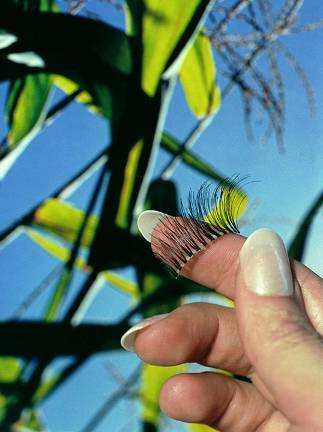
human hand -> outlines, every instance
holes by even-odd
[[[182,421],[206,424],[225,432],[286,432],[318,432],[323,430],[323,280],[299,262],[289,263],[282,241],[273,231],[263,229],[255,232],[247,240],[239,235],[227,234],[212,242],[185,264],[181,272],[185,276],[234,300],[236,308],[232,309],[206,303],[195,303],[181,306],[170,314],[143,321],[128,331],[123,340],[123,344],[127,349],[134,350],[141,359],[150,364],[169,366],[189,362],[196,362],[206,366],[224,369],[238,375],[249,376],[251,383],[244,382],[211,372],[196,374],[182,374],[172,377],[164,384],[160,397],[161,408],[169,416]],[[157,226],[154,231],[156,237],[162,235]]]

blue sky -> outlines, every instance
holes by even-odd
[[[221,172],[228,176],[238,173],[243,176],[248,175],[251,182],[246,188],[251,204],[242,224],[242,234],[247,235],[256,229],[266,226],[279,232],[287,243],[292,237],[302,216],[322,188],[323,180],[323,154],[322,150],[323,124],[323,30],[316,32],[290,36],[287,43],[302,65],[314,89],[317,109],[315,118],[310,118],[303,87],[295,73],[285,61],[281,59],[287,98],[286,130],[284,135],[285,151],[281,153],[273,138],[265,145],[260,138],[261,124],[256,124],[257,134],[253,142],[248,141],[244,128],[241,101],[238,92],[234,91],[226,98],[212,124],[196,144],[194,150]],[[22,155],[0,186],[0,227],[3,228],[49,194],[72,175],[92,156],[105,147],[107,139],[107,125],[101,118],[93,116],[81,105],[73,103],[53,125],[45,129],[31,144]],[[43,409],[46,422],[50,431],[67,432],[78,431],[100,405],[118,385],[111,373],[111,363],[124,378],[129,375],[138,362],[134,356],[120,351],[113,354],[97,356],[44,404]],[[3,294],[0,306],[0,319],[8,319],[29,293],[55,265],[56,261],[22,235],[0,251],[0,283],[3,288]],[[118,319],[129,303],[129,298],[108,286],[104,286],[88,310],[85,320],[108,322]],[[179,85],[175,91],[165,127],[179,139],[184,139],[194,124],[194,120],[187,107]],[[137,430],[137,406],[132,400],[120,404],[112,411],[98,431]],[[318,273],[323,274],[323,254],[321,245],[323,241],[322,216],[320,211],[313,227],[305,262]],[[175,172],[174,178],[184,199],[189,189],[196,190],[204,179],[181,165]],[[299,17],[302,23],[316,21],[323,17],[323,5],[320,0],[305,2]],[[83,209],[96,178],[91,178],[82,188],[68,199]],[[42,310],[50,291],[46,291],[24,316],[35,319]],[[157,176],[168,160],[168,155],[161,150],[155,169]],[[119,18],[114,9],[106,7],[108,21],[119,25]],[[0,112],[2,120],[6,85],[2,84],[0,88]],[[182,426],[170,422],[165,430],[181,430]],[[84,275],[75,273],[74,290]],[[127,269],[122,273],[127,277],[132,278],[132,269]],[[1,119],[0,130],[4,133],[4,124]],[[225,82],[219,77],[220,87]]]

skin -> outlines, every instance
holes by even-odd
[[[247,289],[244,284],[239,262],[239,252],[246,238],[229,234],[213,242],[188,262],[183,269],[182,275],[211,289],[216,290],[235,301],[235,308],[231,309],[207,303],[196,303],[181,306],[165,318],[138,332],[135,341],[135,350],[138,356],[147,363],[166,366],[192,362],[227,370],[236,374],[248,376],[253,383],[244,382],[211,372],[196,374],[180,374],[169,379],[163,386],[160,397],[160,405],[165,414],[181,421],[205,424],[225,432],[318,432],[323,430],[323,280],[299,262],[291,262],[294,284],[294,296],[260,296]]]

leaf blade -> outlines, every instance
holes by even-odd
[[[51,89],[52,83],[52,79],[48,74],[40,73],[42,74],[29,75],[19,80],[14,81],[9,90],[6,107],[8,121],[10,129],[8,136],[9,149],[13,149],[24,140],[30,141],[40,131],[42,123],[45,117]]]
[[[62,239],[73,243],[76,239],[81,225],[85,215],[83,210],[80,209],[67,202],[54,198],[49,198],[35,211],[33,219],[33,224],[51,233],[56,235]],[[92,241],[98,222],[98,216],[90,215],[81,240],[82,246],[89,247]]]
[[[200,32],[187,54],[182,65],[179,76],[187,102],[193,114],[198,118],[203,118],[215,114],[219,108],[221,99],[219,87],[215,83],[216,74],[215,65],[213,59],[211,44],[208,37]]]

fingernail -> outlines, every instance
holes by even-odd
[[[282,239],[274,232],[268,229],[261,229],[254,232],[246,241],[240,252],[240,264],[243,278],[247,288],[259,295],[268,296],[287,296],[293,294],[293,284],[289,260]]]
[[[167,216],[166,214],[158,211],[152,210],[146,210],[139,215],[137,222],[138,228],[141,233],[146,240],[150,242],[151,242],[151,236],[153,231],[157,224]]]
[[[122,337],[121,340],[121,346],[126,350],[130,352],[134,352],[134,348],[135,340],[137,332],[165,318],[170,314],[168,313],[164,314],[161,314],[150,317],[139,322],[128,330]]]

